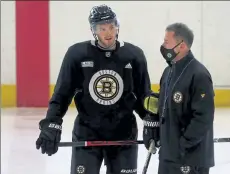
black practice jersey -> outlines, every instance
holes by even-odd
[[[70,47],[65,55],[58,78],[53,95],[49,103],[47,115],[48,118],[55,117],[61,118],[64,116],[73,97],[79,114],[85,122],[88,122],[95,127],[99,126],[104,118],[115,119],[118,123],[121,116],[123,117],[122,113],[126,113],[131,115],[133,111],[137,112],[142,119],[145,115],[142,98],[150,91],[150,81],[147,69],[146,59],[142,50],[138,47],[126,42],[117,42],[116,50],[112,51],[108,51],[100,49],[96,46],[95,41],[87,41],[85,42],[78,43]]]

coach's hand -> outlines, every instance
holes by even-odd
[[[61,135],[62,129],[61,124],[55,123],[57,122],[52,122],[46,119],[44,119],[39,122],[39,127],[41,131],[39,137],[36,142],[36,148],[38,149],[42,148],[41,149],[42,154],[46,153],[47,154],[50,156],[54,154],[58,151],[58,143],[59,143],[61,139]]]

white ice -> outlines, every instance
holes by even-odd
[[[44,118],[47,109],[23,108],[20,109],[16,108],[10,109],[2,109],[1,112],[1,173],[4,174],[69,174],[70,169],[71,149],[67,147],[59,148],[59,152],[50,157],[42,154],[35,147],[35,142],[39,134],[38,123],[40,119]],[[215,143],[215,160],[216,164],[214,168],[212,168],[210,174],[229,174],[230,166],[230,143]],[[214,127],[215,137],[230,137],[230,109],[216,109]],[[76,109],[70,108],[64,118],[62,138],[62,141],[71,141],[71,135],[73,122],[77,114]],[[147,152],[143,145],[139,145],[138,172],[140,174],[143,168]],[[158,155],[153,155],[148,169],[148,174],[157,174],[158,162]],[[138,117],[139,135],[139,139],[142,139],[142,122]],[[106,168],[102,164],[101,174],[105,174]]]

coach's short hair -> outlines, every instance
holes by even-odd
[[[169,25],[168,25],[166,29],[166,31],[170,31],[175,33],[174,35],[175,39],[179,41],[179,40],[183,40],[190,49],[193,43],[194,37],[193,31],[192,30],[188,28],[188,26],[182,23],[174,23]]]

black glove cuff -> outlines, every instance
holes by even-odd
[[[145,118],[143,120],[144,126],[149,128],[153,128],[160,127],[159,119],[159,115],[157,114],[147,114]]]
[[[154,121],[144,120],[143,123],[144,121],[144,126],[147,127],[151,128],[160,127],[160,125],[159,121]]]
[[[62,127],[61,124],[54,122],[51,121],[46,119],[44,119],[40,121],[39,124],[39,128],[40,130],[49,128],[52,129],[62,131]]]

